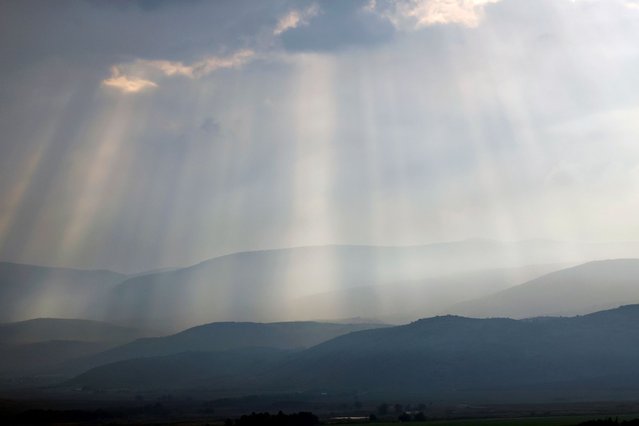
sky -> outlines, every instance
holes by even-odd
[[[0,260],[128,272],[190,264],[227,253],[268,248],[331,244],[409,245],[477,238],[505,240],[546,239],[573,241],[639,241],[639,0],[389,0],[299,1],[275,0],[139,1],[0,1]]]

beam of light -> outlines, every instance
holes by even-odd
[[[242,86],[239,78],[233,78],[229,90],[237,95],[229,98],[225,105],[224,118],[239,125],[207,142],[213,147],[210,154],[210,165],[202,169],[208,177],[202,176],[210,182],[204,194],[209,198],[209,210],[196,220],[207,225],[206,231],[190,235],[194,243],[204,244],[211,240],[233,242],[244,226],[247,213],[251,212],[256,182],[252,178],[241,179],[240,171],[248,171],[256,161],[255,153],[260,151],[263,144],[257,123],[257,105],[247,106],[245,96],[253,90],[250,86]],[[264,300],[264,307],[270,306],[270,299],[279,297],[267,286],[250,282],[244,277],[249,271],[240,263],[227,263],[217,277],[198,276],[191,282],[184,283],[189,290],[181,297],[186,306],[193,307],[193,312],[198,312],[201,322],[217,320],[241,320],[262,321],[273,312],[263,312],[255,300]],[[212,98],[222,96],[216,84],[204,84],[205,90],[193,95],[194,102],[203,106]],[[274,279],[276,271],[274,265],[256,265],[257,272],[263,279],[263,285]],[[183,221],[180,229],[168,229],[188,235],[190,224]],[[185,158],[187,170],[193,158]],[[189,185],[194,179],[185,179],[184,184]],[[238,179],[244,182],[244,186],[237,184]],[[185,197],[184,202],[188,207],[188,201]],[[255,288],[252,292],[248,287]]]
[[[331,215],[333,210],[330,197],[334,174],[332,157],[336,122],[336,106],[333,99],[333,66],[330,58],[319,56],[309,56],[302,61],[301,69],[297,74],[297,82],[293,121],[295,144],[294,150],[296,161],[293,167],[291,176],[294,189],[293,221],[304,230],[304,239],[310,244],[326,244],[335,240]]]
[[[11,189],[8,196],[4,198],[0,208],[0,252],[4,252],[4,247],[16,223],[24,213],[25,203],[28,197],[31,196],[36,184],[35,180],[48,154],[54,149],[52,145],[57,134],[63,124],[62,120],[71,97],[70,92],[60,99],[57,111],[53,113],[45,125],[37,132],[35,138],[24,145],[34,148],[26,153],[26,157],[22,162],[22,166],[16,179],[16,183]],[[30,233],[21,235],[21,253],[16,253],[14,257],[18,259],[25,254],[25,246],[32,237],[38,237]]]
[[[333,214],[334,209],[331,198],[333,179],[335,175],[333,167],[333,148],[337,118],[334,96],[334,65],[329,57],[317,55],[308,55],[301,58],[298,65],[291,116],[294,142],[292,150],[295,161],[289,172],[292,185],[291,232],[298,234],[290,238],[310,244],[329,244],[335,241]],[[285,272],[289,298],[316,293],[323,289],[338,285],[337,259],[329,248],[320,252],[319,257],[303,263],[314,266],[315,270],[302,271],[299,265],[288,263],[285,267]],[[301,285],[309,274],[315,278],[311,281]]]
[[[64,265],[73,264],[75,254],[68,256],[64,229],[60,226],[59,215],[53,205],[45,202],[64,193],[68,170],[59,168],[51,169],[51,164],[58,165],[57,161],[61,160],[62,164],[69,165],[69,153],[74,151],[65,149],[60,152],[60,140],[78,133],[68,131],[69,122],[78,119],[68,109],[73,104],[72,99],[76,94],[72,91],[56,99],[57,110],[39,130],[36,137],[25,145],[31,149],[24,162],[19,178],[19,184],[15,186],[8,203],[2,205],[9,208],[2,215],[2,235],[0,241],[0,249],[4,250],[7,238],[12,238],[11,250],[17,258],[42,259],[43,239],[47,244],[56,241],[56,253],[46,253],[47,264]],[[22,283],[25,287],[23,291],[28,297],[28,303],[14,310],[17,315],[13,320],[22,320],[40,317],[94,317],[91,312],[87,312],[89,305],[96,295],[105,293],[107,284],[101,290],[88,284],[81,289],[60,277],[58,272],[46,273],[35,270],[29,273],[39,276],[39,281]],[[14,236],[8,235],[21,229],[18,242]],[[68,207],[75,208],[78,200],[74,198],[74,203]],[[66,217],[72,221],[76,217]],[[85,220],[94,222],[94,218]],[[46,191],[42,191],[43,183]]]
[[[76,257],[86,244],[95,244],[91,237],[97,220],[108,218],[109,202],[115,199],[118,191],[126,187],[128,160],[125,153],[125,145],[130,134],[129,126],[143,114],[142,106],[128,98],[122,98],[112,107],[107,107],[106,111],[98,113],[95,120],[81,137],[88,142],[85,153],[85,164],[79,164],[74,174],[77,182],[82,182],[75,203],[70,212],[58,255],[58,259],[63,265],[65,259]]]
[[[490,229],[500,241],[517,241],[521,239],[521,232],[526,229],[525,224],[520,222],[520,217],[512,204],[513,186],[509,181],[514,175],[526,176],[526,166],[521,167],[519,171],[508,170],[508,157],[513,155],[509,150],[515,146],[517,151],[522,152],[525,159],[524,164],[534,164],[538,161],[539,153],[533,131],[527,119],[525,100],[502,83],[490,68],[476,73],[468,73],[469,69],[477,70],[477,64],[468,61],[461,52],[452,53],[449,59],[458,87],[459,108],[464,118],[468,131],[468,145],[472,147],[474,180],[479,203],[487,210]],[[486,119],[486,115],[495,114],[491,102],[497,103],[496,111],[507,113],[502,116],[511,132],[499,137],[507,141],[491,140],[494,136],[486,126],[491,122]],[[507,264],[517,264],[525,261],[514,245],[512,250],[505,255],[511,259],[502,259]],[[489,55],[499,48],[498,41],[493,38],[492,43],[487,43],[486,52]],[[501,143],[508,144],[508,149],[499,147]]]
[[[0,212],[0,248],[17,215],[21,208],[24,199],[32,183],[32,180],[40,165],[47,147],[46,143],[40,143],[35,148],[34,152],[30,154],[23,168],[22,175],[18,180],[17,184],[12,187],[8,195],[4,198]]]

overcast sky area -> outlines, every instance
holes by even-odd
[[[538,238],[573,241],[639,241],[639,0],[501,0],[253,1],[0,1],[0,260],[38,264],[133,271],[189,264],[224,253],[267,248],[328,244],[409,245],[474,238],[517,240]]]

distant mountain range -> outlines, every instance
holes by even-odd
[[[380,328],[348,333],[308,349],[299,351],[248,347],[242,350],[186,352],[158,357],[138,358],[100,366],[76,377],[65,385],[91,390],[125,389],[140,391],[151,389],[182,389],[219,390],[239,394],[274,392],[354,392],[368,397],[407,396],[434,399],[486,400],[496,395],[501,402],[515,400],[523,394],[529,400],[548,401],[560,395],[564,401],[591,398],[638,397],[639,390],[639,304],[577,317],[523,320],[501,319],[474,319],[452,316],[443,316],[420,320],[404,326]]]
[[[591,244],[575,244],[542,240],[515,242],[500,242],[489,240],[468,240],[456,242],[407,247],[340,246],[305,247],[237,253],[212,259],[189,267],[155,271],[128,276],[107,271],[89,271],[0,263],[0,321],[16,321],[41,317],[67,317],[98,320],[132,327],[174,332],[200,324],[223,321],[252,321],[259,322],[317,320],[358,316],[399,323],[446,312],[450,306],[461,310],[460,303],[488,296],[557,270],[591,260],[639,256],[639,243]],[[591,304],[578,311],[552,311],[557,314],[588,311],[604,305]]]
[[[315,317],[344,315],[348,313],[364,317],[376,317],[396,324],[407,323],[416,319],[441,314],[444,308],[457,303],[461,299],[471,299],[512,287],[518,284],[560,269],[562,265],[551,264],[547,265],[535,265],[513,268],[482,270],[414,281],[374,286],[363,286],[331,291],[296,299],[288,309],[297,318],[311,315]]]
[[[596,261],[550,273],[527,282],[484,297],[458,304],[448,309],[448,312],[473,317],[499,317],[522,318],[538,316],[550,316],[583,314],[631,303],[639,303],[639,259],[615,259],[617,260]]]
[[[153,365],[164,365],[168,359],[189,359],[189,354],[202,353],[209,355],[196,355],[202,363],[211,353],[246,353],[268,349],[269,360],[275,360],[279,353],[288,359],[291,368],[309,355],[290,357],[295,353],[315,353],[312,347],[350,333],[376,329],[398,329],[383,324],[358,321],[354,323],[290,322],[270,323],[218,322],[195,327],[164,337],[148,337],[150,332],[95,321],[52,319],[40,319],[0,325],[0,353],[3,357],[0,369],[2,374],[33,372],[56,374],[75,374],[96,367],[107,369],[109,364],[121,362],[138,367],[136,359],[166,358]],[[546,274],[522,284],[442,310],[467,316],[488,317],[540,318],[525,321],[499,320],[480,322],[464,318],[448,316],[417,322],[421,324],[443,324],[441,332],[462,337],[466,325],[479,328],[477,332],[495,325],[513,327],[517,330],[539,333],[549,323],[556,332],[567,324],[584,324],[583,320],[551,317],[585,313],[639,301],[639,259],[620,259],[592,262]],[[381,313],[384,306],[374,304],[371,293],[376,292],[377,299],[397,309],[404,307],[408,317],[437,308],[432,300],[443,300],[432,291],[438,284],[443,290],[447,285],[471,295],[475,284],[482,288],[503,285],[512,276],[536,275],[545,267],[529,267],[470,273],[457,277],[438,280],[423,288],[416,284],[405,284],[395,287],[389,286],[353,288],[332,294],[299,299],[299,309],[330,309],[330,300],[341,299],[342,307],[356,306],[358,302]],[[290,370],[277,370],[280,377],[290,375],[295,386],[305,384],[304,371],[318,369],[307,365],[295,374]],[[499,348],[514,338],[497,335],[481,337]],[[392,343],[392,331],[390,337],[382,339],[401,353],[404,343]],[[340,361],[349,357],[351,349],[339,349]],[[633,312],[632,308],[615,311],[627,315]],[[634,325],[630,322],[620,330],[632,330]],[[479,347],[478,355],[487,348]],[[558,345],[550,341],[543,344]]]
[[[557,269],[595,259],[639,256],[639,243],[601,244],[573,244],[549,241],[530,241],[507,243],[485,240],[469,240],[458,242],[409,247],[335,246],[309,247],[239,253],[212,259],[190,267],[138,276],[126,280],[110,291],[108,297],[95,306],[94,312],[103,312],[102,319],[125,324],[138,324],[165,329],[170,326],[175,330],[203,323],[218,321],[276,321],[309,320],[354,316],[376,317],[385,320],[410,320],[440,312],[448,306],[510,287]]]

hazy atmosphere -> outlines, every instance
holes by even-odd
[[[320,424],[529,418],[528,426],[639,424],[639,44],[639,0],[0,0],[0,423],[149,424],[310,426]],[[610,423],[586,423],[607,415]]]

